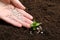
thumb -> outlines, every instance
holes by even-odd
[[[21,9],[25,9],[24,5],[18,0],[12,0],[10,1],[14,4],[13,5]]]
[[[1,1],[4,3],[9,4],[10,2],[10,0],[0,0]]]

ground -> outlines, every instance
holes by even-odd
[[[47,32],[50,33],[45,35],[37,34],[31,35],[29,34],[29,30],[28,30],[25,28],[18,28],[7,23],[2,20],[0,20],[0,40],[60,40],[60,0],[20,0],[26,7],[27,8],[26,11],[31,14],[34,18],[36,20],[39,22],[42,22],[42,28],[43,26],[46,30],[47,28]]]

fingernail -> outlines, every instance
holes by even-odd
[[[25,10],[27,8],[24,6],[22,6],[22,9]]]

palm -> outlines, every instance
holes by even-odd
[[[29,14],[28,13],[21,9],[15,8],[13,5],[6,5],[5,7],[1,7],[1,9],[0,9],[0,17],[1,17],[1,19],[5,20],[7,22],[13,25],[19,27],[25,26],[25,27],[30,28],[30,25],[33,22],[30,20],[34,18]],[[18,11],[17,13],[16,11]],[[3,10],[4,10],[4,13]],[[22,14],[20,15],[20,14]],[[21,16],[21,15],[23,15]],[[4,15],[3,15],[4,14]],[[18,16],[17,15],[18,15]]]

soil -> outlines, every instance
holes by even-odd
[[[48,31],[45,32],[48,32],[46,35],[40,34],[33,33],[35,34],[33,35],[30,34],[28,29],[24,28],[18,28],[14,26],[12,26],[12,25],[7,23],[2,20],[0,20],[0,40],[60,40],[60,0],[20,0],[26,7],[27,8],[26,11],[31,14],[34,18],[35,19],[39,22],[42,22],[42,25],[41,26]]]

